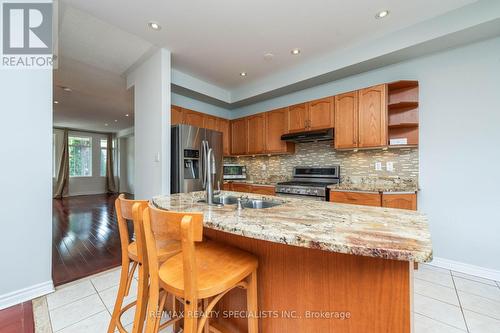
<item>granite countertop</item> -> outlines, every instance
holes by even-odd
[[[394,193],[414,193],[418,191],[418,186],[414,185],[398,184],[390,184],[386,185],[380,184],[361,184],[343,183],[339,183],[341,184],[329,185],[328,188],[333,191],[342,191],[365,192],[371,192]]]
[[[244,193],[251,198],[265,198],[282,200],[285,204],[265,209],[245,209],[238,211],[234,205],[227,205],[222,207],[208,206],[197,201],[204,198],[205,192],[194,192],[154,197],[152,202],[158,207],[171,210],[204,213],[204,226],[212,229],[252,238],[290,245],[348,254],[417,262],[426,262],[432,260],[432,245],[426,216],[418,212],[395,209],[342,204],[318,201],[306,201],[299,199],[257,195]],[[243,193],[224,191],[222,193],[239,196]]]
[[[377,192],[384,193],[382,192],[395,193],[397,192],[402,193],[416,193],[419,189],[417,180],[413,178],[404,178],[396,176],[390,177],[360,177],[351,176],[343,178],[340,184],[337,184],[328,186],[329,189],[335,191],[344,191],[367,192]]]
[[[230,183],[228,182],[239,183],[248,184],[252,185],[265,186],[275,186],[277,185],[277,181],[258,180],[225,180],[224,183]]]

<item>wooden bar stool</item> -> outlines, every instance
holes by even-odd
[[[208,320],[207,315],[227,292],[237,287],[247,289],[248,333],[258,333],[257,302],[257,274],[258,260],[254,255],[233,247],[210,241],[202,242],[203,230],[203,213],[186,213],[166,211],[158,209],[150,204],[143,212],[144,237],[146,242],[146,250],[149,263],[150,281],[150,291],[148,305],[148,314],[146,320],[146,333],[155,333],[172,323],[172,320],[160,325],[160,318],[166,299],[166,293],[171,294],[181,299],[184,307],[183,326],[183,333],[195,333],[208,332],[212,330]],[[180,240],[182,245],[182,252],[168,259],[162,264],[158,265],[155,242],[168,239]],[[203,304],[203,314],[199,316],[199,301]],[[161,296],[161,291],[167,292]]]
[[[147,206],[148,202],[144,200],[127,200],[122,193],[115,201],[115,206],[121,243],[122,261],[120,281],[116,301],[108,329],[108,333],[113,333],[117,327],[120,332],[126,332],[120,319],[123,313],[135,305],[136,305],[136,310],[134,319],[133,332],[142,332],[146,314],[146,306],[145,301],[135,301],[123,307],[123,299],[128,296],[135,271],[138,266],[138,292],[137,299],[147,300],[148,292],[148,261],[146,257],[145,248],[142,218],[142,212]],[[156,244],[157,254],[156,259],[162,262],[181,251],[181,246],[179,241],[171,240],[166,240]],[[129,243],[129,233],[127,220],[132,220],[135,237],[135,241]]]

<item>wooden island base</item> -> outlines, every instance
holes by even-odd
[[[248,238],[206,228],[204,232],[207,237],[243,249],[256,255],[259,259],[258,278],[258,304],[261,315],[259,322],[259,332],[266,333],[300,332],[345,333],[410,333],[412,324],[411,268],[410,262],[342,254],[313,249],[303,248]],[[238,318],[242,313],[231,314],[231,311],[246,311],[246,299],[244,290],[233,290],[222,299],[219,306],[219,318],[212,321],[215,325],[228,332],[246,332],[247,328],[246,319]]]

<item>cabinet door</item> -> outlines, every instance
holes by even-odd
[[[321,129],[330,128],[334,127],[334,103],[332,97],[325,98],[308,102],[308,117],[307,126],[309,130],[316,130]]]
[[[417,199],[416,194],[396,194],[384,193],[382,196],[382,207],[395,208],[411,210],[417,210]]]
[[[359,135],[358,133],[359,140],[358,147],[381,147],[387,145],[387,87],[385,84],[371,87],[359,91],[359,109],[358,113]]]
[[[183,109],[184,115],[184,124],[191,125],[196,127],[203,128],[204,124],[204,115],[201,113],[197,112],[187,109]]]
[[[379,193],[370,193],[350,192],[346,192],[330,191],[330,200],[331,202],[351,204],[370,206],[374,206],[381,207],[381,197]]]
[[[287,107],[271,111],[265,113],[266,118],[265,125],[266,147],[266,153],[293,153],[294,149],[294,144],[287,142],[281,140],[281,136],[287,133],[288,111]]]
[[[247,150],[248,154],[260,154],[265,152],[265,132],[264,134],[265,126],[265,114],[258,114],[251,116],[247,117],[248,141],[248,148]]]
[[[217,122],[217,118],[209,115],[204,115],[203,118],[203,128],[206,128],[212,130],[218,130]]]
[[[223,183],[222,188],[223,190],[228,191],[232,191],[232,183],[230,182],[225,182],[227,183]]]
[[[232,120],[231,123],[231,155],[245,155],[247,152],[247,118],[241,118],[240,119]]]
[[[295,105],[289,107],[288,124],[288,132],[298,132],[305,131],[307,126],[307,103],[302,103]]]
[[[171,108],[171,125],[173,125],[182,124],[183,118],[183,112],[181,107],[176,106],[172,105]]]
[[[358,114],[358,92],[356,91],[335,96],[335,118],[334,141],[334,145],[336,149],[353,148],[357,147],[358,129],[358,124],[357,120]]]
[[[218,131],[222,132],[223,136],[223,155],[225,156],[229,156],[231,152],[230,151],[230,140],[231,142],[230,133],[230,121],[222,118],[219,118],[217,122],[218,130]]]
[[[232,183],[232,191],[238,192],[242,192],[249,193],[251,192],[251,185],[242,183]]]

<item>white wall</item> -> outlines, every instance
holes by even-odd
[[[2,117],[0,136],[0,156],[2,156],[0,166],[0,196],[2,239],[0,243],[0,250],[2,254],[2,265],[0,277],[0,309],[50,292],[53,287],[51,277],[52,221],[52,71],[48,69],[32,69],[4,70],[0,69],[0,110]]]
[[[120,182],[119,190],[122,194],[123,192],[130,193],[134,194],[134,176],[135,172],[134,170],[135,156],[134,152],[135,144],[134,136],[129,136],[127,137],[121,137],[119,147],[120,145],[120,170],[119,174]]]
[[[172,93],[171,96],[171,101],[172,105],[178,106],[197,111],[215,116],[224,118],[229,119],[232,117],[232,111],[221,107],[206,103],[202,101],[199,101],[195,99],[184,96],[178,94]]]
[[[419,210],[428,215],[433,242],[435,257],[451,260],[500,271],[500,147],[500,37],[456,49],[390,66],[262,102],[235,110],[234,118],[243,116],[313,99],[345,92],[380,83],[404,79],[415,79],[420,81],[420,179]]]
[[[135,123],[134,127],[135,145],[135,175],[134,179],[135,197],[139,199],[149,199],[157,195],[170,193],[170,95],[171,75],[170,52],[164,49],[160,49],[131,73],[127,76],[127,84],[128,88],[134,87],[134,115]]]

